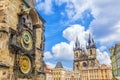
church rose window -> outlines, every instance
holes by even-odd
[[[83,62],[83,67],[87,67],[87,63],[85,62]]]

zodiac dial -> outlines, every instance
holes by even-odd
[[[29,31],[23,31],[22,34],[21,41],[22,47],[26,50],[31,50],[32,49],[33,41],[32,42],[32,37]]]

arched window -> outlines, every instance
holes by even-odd
[[[78,52],[76,52],[76,57],[78,57]]]
[[[77,70],[79,69],[78,63],[76,66]]]

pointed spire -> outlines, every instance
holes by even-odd
[[[76,37],[75,48],[76,49],[80,49],[80,43],[78,39],[78,37]]]
[[[89,32],[89,34],[88,45],[89,47],[93,47],[96,48],[93,38],[91,32]]]
[[[62,63],[58,61],[55,67],[56,68],[63,68]]]

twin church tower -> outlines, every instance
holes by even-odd
[[[74,70],[80,70],[84,68],[91,67],[99,66],[97,65],[99,64],[97,59],[96,58],[96,46],[94,42],[93,38],[91,34],[89,34],[88,42],[88,46],[87,44],[86,49],[88,51],[86,51],[82,48],[81,47],[80,42],[77,37],[76,39],[74,51],[74,60],[73,63],[74,61],[73,66]]]

